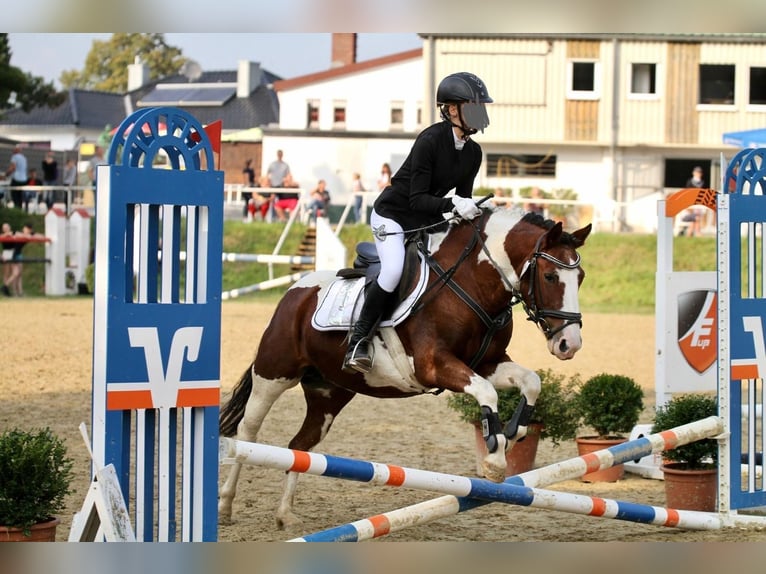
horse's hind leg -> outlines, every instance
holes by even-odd
[[[251,365],[252,387],[251,392],[246,405],[244,415],[237,428],[236,439],[255,443],[259,431],[266,416],[275,402],[284,392],[298,383],[298,379],[289,379],[283,378],[272,380],[257,375]],[[238,479],[243,463],[236,462],[231,465],[230,472],[225,482],[220,489],[219,494],[218,509],[219,521],[223,524],[230,522],[232,513],[232,505],[236,492]]]
[[[350,401],[354,397],[355,393],[326,382],[315,371],[305,374],[301,382],[306,402],[306,414],[301,428],[288,445],[291,449],[307,451],[311,450],[324,439],[338,414]],[[277,528],[283,529],[299,525],[301,521],[293,512],[294,499],[299,473],[293,472],[288,472],[285,479],[285,485],[283,495],[276,513]]]

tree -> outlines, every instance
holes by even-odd
[[[0,33],[0,116],[3,111],[17,106],[26,111],[38,106],[47,105],[53,108],[63,102],[65,94],[57,91],[53,84],[40,77],[34,76],[10,64],[12,53],[8,40],[8,33]]]
[[[134,62],[137,55],[150,69],[150,79],[154,80],[178,73],[186,60],[179,48],[165,44],[164,33],[116,33],[107,41],[94,40],[85,62],[84,70],[70,70],[62,72],[59,80],[64,87],[74,87],[108,92],[123,93],[127,88],[128,66]]]

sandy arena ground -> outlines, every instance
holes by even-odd
[[[67,540],[73,514],[81,508],[89,482],[89,459],[77,427],[82,422],[91,423],[92,299],[65,299],[5,299],[0,302],[0,311],[5,327],[5,361],[0,382],[0,428],[48,426],[65,438],[76,464],[75,492],[70,498],[56,537]],[[317,448],[320,452],[467,476],[475,475],[473,430],[446,406],[446,394],[398,400],[381,400],[359,396],[343,411],[326,440]],[[234,525],[219,528],[220,541],[281,541],[440,496],[436,494],[309,476],[302,476],[296,497],[296,510],[304,519],[303,525],[290,531],[277,530],[272,516],[281,492],[282,472],[245,466],[234,503]],[[380,540],[401,541],[766,541],[765,529],[730,529],[719,531],[695,532],[492,503],[458,515],[395,533]],[[572,361],[560,362],[546,353],[543,336],[517,314],[516,334],[510,348],[513,358],[529,368],[551,368],[569,375],[578,373],[584,378],[603,372],[631,375],[646,391],[646,407],[641,420],[650,423],[653,411],[654,317],[585,314],[584,321],[584,347]],[[274,306],[260,303],[227,302],[223,305],[222,390],[225,395],[248,366]],[[611,484],[568,481],[550,488],[661,506],[664,502],[663,482],[627,475],[624,480]],[[265,422],[260,441],[284,447],[302,420],[304,406],[299,388],[282,396]],[[577,455],[574,441],[555,447],[543,440],[536,461],[538,467]]]

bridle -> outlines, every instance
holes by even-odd
[[[582,314],[538,307],[537,301],[541,296],[537,279],[537,262],[540,257],[563,269],[575,269],[579,267],[581,259],[579,253],[573,263],[567,263],[541,250],[540,246],[545,234],[541,235],[537,240],[533,254],[524,263],[518,276],[519,284],[526,273],[530,273],[528,295],[529,303],[526,302],[520,290],[508,277],[494,259],[481,236],[481,229],[473,222],[469,222],[474,232],[472,239],[462,252],[459,258],[448,270],[444,270],[433,258],[423,241],[418,240],[418,248],[428,264],[436,273],[438,280],[429,286],[427,292],[438,284],[442,287],[447,286],[477,315],[487,328],[486,332],[479,349],[468,364],[472,369],[480,362],[496,332],[508,325],[512,318],[512,307],[521,303],[529,321],[535,322],[548,340],[573,323],[582,326]],[[453,276],[457,269],[474,249],[478,242],[488,260],[499,275],[502,281],[511,294],[508,304],[495,317],[491,317],[471,296],[454,281]],[[550,325],[547,318],[563,319],[563,323],[555,328]],[[424,292],[418,305],[413,309],[412,314],[426,305]],[[486,210],[481,216],[480,222],[486,217]]]
[[[514,295],[519,297],[529,320],[538,325],[548,340],[570,325],[576,324],[582,327],[582,314],[578,313],[541,308],[537,306],[536,296],[540,296],[537,278],[537,263],[539,258],[545,259],[562,269],[574,270],[580,266],[581,256],[577,252],[575,262],[567,263],[547,253],[539,250],[544,234],[537,239],[533,254],[525,263],[519,276],[520,282],[526,272],[530,273],[528,295],[529,303],[525,302],[516,288]],[[564,320],[561,325],[554,328],[547,322],[546,317]],[[502,272],[491,258],[487,249],[484,250],[497,271],[503,276]],[[510,284],[505,277],[506,284]]]

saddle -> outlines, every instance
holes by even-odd
[[[358,316],[362,306],[366,286],[377,278],[380,271],[380,261],[375,244],[371,242],[362,242],[356,245],[356,257],[351,267],[339,270],[334,281],[327,288],[322,290],[316,311],[312,317],[312,326],[320,331],[349,329]],[[425,288],[428,275],[426,260],[420,256],[419,245],[429,246],[428,234],[421,235],[416,233],[406,239],[405,246],[405,259],[402,277],[396,292],[395,303],[390,307],[394,310],[382,319],[380,327],[395,326],[404,321],[409,315]],[[417,284],[410,288],[417,276]]]

